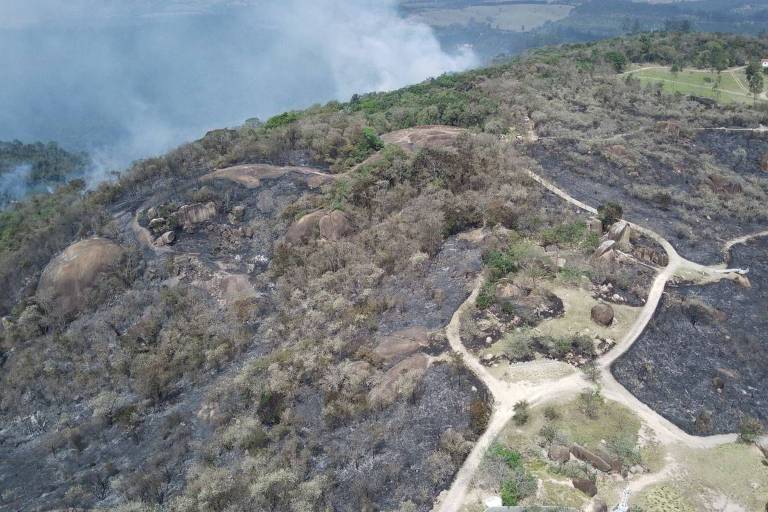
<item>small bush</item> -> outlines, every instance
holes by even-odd
[[[558,420],[561,416],[560,412],[558,411],[556,407],[552,405],[549,405],[544,408],[544,417],[550,421],[554,421]]]
[[[530,408],[529,403],[525,400],[517,402],[514,406],[515,413],[513,419],[516,425],[523,425],[527,423],[530,417]]]
[[[748,415],[741,418],[739,425],[739,442],[752,443],[763,433],[763,427],[761,423],[757,418]]]
[[[599,415],[599,408],[603,403],[603,399],[599,388],[594,388],[596,389],[583,391],[579,396],[579,408],[581,412],[591,419],[597,419]]]

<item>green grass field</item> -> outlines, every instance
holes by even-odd
[[[685,69],[675,75],[667,68],[658,68],[640,68],[627,72],[645,84],[661,84],[665,92],[673,94],[677,93],[700,96],[714,99],[723,103],[753,103],[753,98],[746,88],[746,79],[743,70],[722,71],[719,92],[713,88],[717,79],[717,74],[704,70]]]

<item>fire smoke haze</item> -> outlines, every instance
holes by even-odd
[[[477,63],[471,54],[450,55],[444,52],[428,27],[399,18],[394,0],[92,0],[3,0],[0,4],[0,70],[0,140],[55,141],[70,149],[86,149],[105,167],[119,168],[134,159],[161,153],[212,128],[237,125],[250,116],[266,118],[277,113],[332,99],[348,100],[352,93],[392,89],[446,72],[464,69]]]

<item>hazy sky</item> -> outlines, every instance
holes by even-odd
[[[477,63],[471,54],[449,55],[441,50],[429,27],[399,19],[395,0],[81,0],[1,0],[0,5],[0,140],[20,139],[25,142],[55,140],[70,148],[86,148],[104,164],[117,169],[133,159],[160,153],[184,141],[199,137],[210,128],[235,125],[252,116],[265,118],[282,111],[332,99],[346,100],[355,92],[392,89],[449,71],[464,69]]]

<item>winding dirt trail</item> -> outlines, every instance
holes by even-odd
[[[552,399],[577,393],[591,385],[577,373],[564,378],[547,380],[534,384],[527,382],[506,382],[494,377],[480,361],[464,347],[460,335],[460,319],[463,312],[474,303],[483,281],[482,277],[477,280],[472,293],[467,300],[454,314],[446,332],[452,350],[460,354],[468,367],[487,387],[493,398],[493,412],[485,432],[478,440],[456,476],[450,488],[439,497],[433,509],[436,512],[459,512],[463,506],[474,476],[491,444],[514,415],[514,404],[523,399],[533,405]],[[661,444],[679,443],[691,448],[711,448],[736,441],[737,436],[733,434],[701,437],[688,434],[639,400],[615,380],[610,370],[613,363],[633,345],[654,315],[668,281],[680,272],[697,274],[702,282],[715,281],[727,278],[734,279],[744,271],[740,269],[725,269],[718,266],[705,266],[682,258],[668,241],[656,232],[630,222],[632,228],[657,242],[667,252],[668,264],[655,277],[642,310],[635,321],[614,349],[597,360],[601,373],[604,396],[633,410],[654,433]],[[565,201],[591,214],[597,214],[597,209],[577,199],[532,171],[527,171],[531,178]],[[635,491],[666,476],[674,468],[674,462],[670,462],[660,475],[650,475],[634,483],[632,489]],[[726,249],[755,237],[768,235],[768,230],[732,240],[726,244]]]

